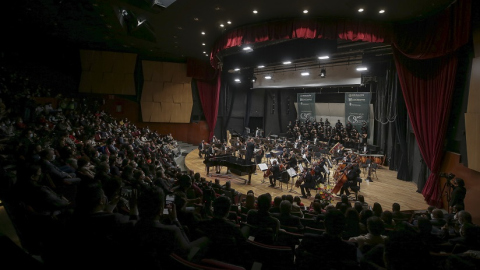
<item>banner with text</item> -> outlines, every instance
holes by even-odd
[[[315,93],[297,93],[297,106],[298,110],[297,117],[300,122],[304,122],[308,120],[312,122],[315,120]]]
[[[357,129],[361,134],[361,130],[363,122],[367,122],[367,127],[369,127],[369,106],[371,99],[371,93],[365,92],[366,93],[359,92],[354,93],[345,93],[345,124],[349,122],[352,123],[353,127]]]

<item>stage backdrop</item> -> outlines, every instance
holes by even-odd
[[[301,122],[305,122],[306,120],[313,121],[315,118],[315,93],[298,93],[297,96],[298,111],[297,115],[298,119]]]
[[[349,121],[352,123],[353,127],[360,131],[361,131],[362,124],[364,121],[367,122],[367,126],[369,126],[369,107],[371,99],[371,93],[364,93],[358,92],[356,93],[345,93],[345,125]]]

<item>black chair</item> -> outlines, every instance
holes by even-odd
[[[279,180],[280,186],[280,187],[283,191],[283,184],[286,184],[287,186],[287,190],[288,188],[288,186],[290,182],[290,176],[287,171],[283,171],[281,174],[281,176]]]
[[[367,175],[368,167],[371,165],[372,161],[370,158],[367,158],[364,164],[363,162],[361,165],[362,170],[363,168],[363,171],[364,177],[366,173]]]

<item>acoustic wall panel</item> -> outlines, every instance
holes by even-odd
[[[153,102],[143,102],[142,100],[141,104],[142,120],[144,122],[150,122],[151,120],[152,113],[154,109],[155,103]]]
[[[191,91],[191,78],[186,77],[186,65],[181,63],[173,63],[146,61],[142,61],[142,65],[144,76],[144,83],[142,97],[142,101],[150,101],[150,96],[153,102],[161,105],[155,105],[151,113],[150,121],[155,122],[189,123],[193,106],[193,99]]]
[[[134,73],[136,60],[136,54],[123,53],[100,51],[81,50],[80,53],[82,70],[81,83],[80,81],[79,91],[91,93],[106,94],[135,95]]]
[[[153,122],[165,122],[163,116],[161,103],[154,102],[153,105],[151,113],[151,117],[150,121]]]

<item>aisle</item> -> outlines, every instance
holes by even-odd
[[[428,204],[425,202],[422,194],[416,192],[417,188],[415,183],[396,179],[397,171],[391,171],[384,167],[377,170],[378,180],[374,175],[371,183],[364,180],[360,185],[361,188],[359,193],[365,197],[365,201],[371,205],[376,201],[382,205],[383,210],[391,210],[392,203],[396,202],[401,205],[401,210],[423,210],[428,208]],[[276,188],[269,187],[269,182],[267,177],[264,182],[263,173],[257,167],[257,175],[252,175],[251,185],[245,185],[248,175],[242,176],[231,174],[226,175],[226,168],[224,167],[219,175],[213,174],[210,176],[206,176],[206,169],[202,159],[198,155],[198,150],[196,149],[185,156],[185,165],[188,169],[199,173],[209,181],[214,182],[215,177],[219,179],[222,185],[230,179],[232,188],[244,194],[249,190],[253,190],[256,196],[266,193],[270,193],[273,197],[285,194],[291,194],[294,196],[301,196],[300,188],[292,187],[283,183],[283,189],[278,188],[278,182]],[[313,198],[303,199],[304,204],[309,205]],[[332,185],[332,180],[333,172],[331,172],[330,179]],[[365,180],[366,176],[362,173],[361,177]],[[312,191],[312,196],[314,195],[314,191]],[[209,171],[214,173],[214,170]],[[294,178],[295,182],[298,179]]]

